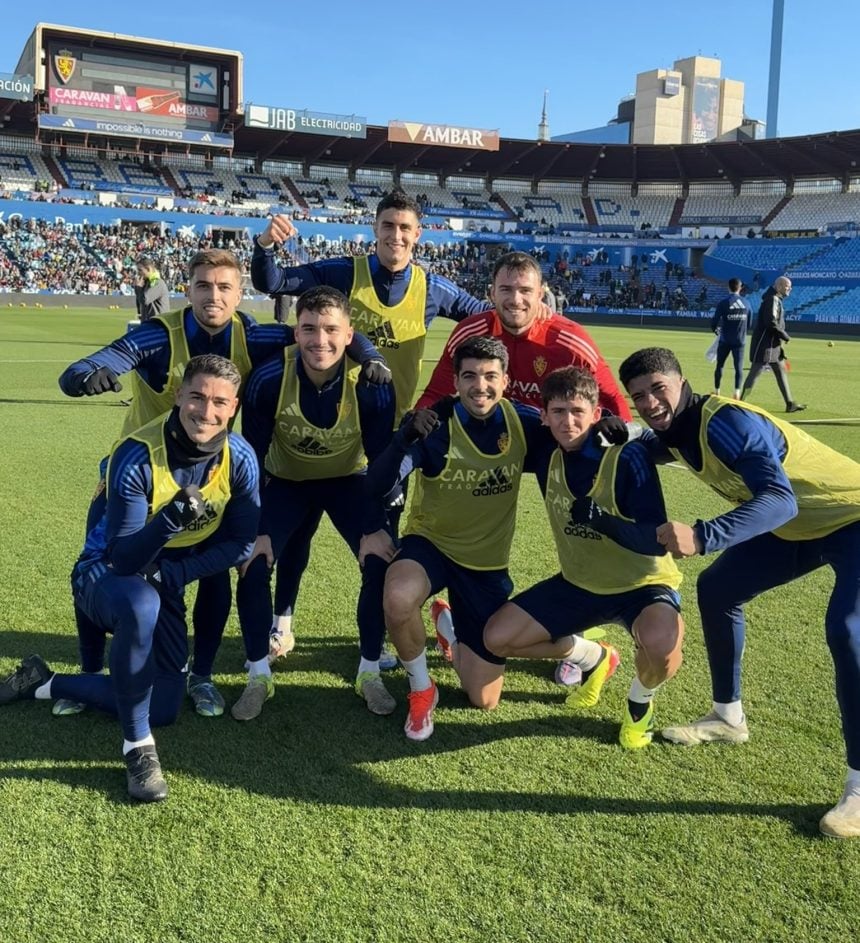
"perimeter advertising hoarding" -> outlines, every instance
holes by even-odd
[[[247,104],[245,122],[247,127],[261,128],[289,132],[306,133],[342,137],[366,138],[366,129],[367,119],[362,116],[329,114],[303,110]]]
[[[720,80],[716,78],[697,77],[694,81],[692,101],[691,130],[691,143],[697,144],[706,143],[718,137],[719,129],[720,89]]]
[[[232,134],[188,128],[181,126],[159,126],[148,124],[127,115],[116,118],[108,116],[98,119],[75,117],[64,117],[60,115],[40,115],[38,119],[39,128],[57,131],[92,133],[112,137],[143,138],[177,143],[196,144],[212,147],[232,149],[234,145],[234,139]]]
[[[170,135],[167,131],[195,130],[214,133],[218,125],[219,67],[213,63],[189,63],[171,55],[125,53],[115,53],[72,43],[49,43],[47,92],[51,115],[73,119],[73,126],[63,125],[70,130],[102,131],[95,124],[137,125],[133,136],[188,142],[193,137]],[[114,130],[102,132],[130,136],[129,132]],[[44,127],[56,127],[53,123],[39,123]]]
[[[497,130],[478,129],[455,126],[427,124],[413,122],[389,121],[388,128],[388,142],[405,143],[497,151],[500,145],[499,134]]]

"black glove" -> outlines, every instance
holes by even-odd
[[[431,409],[423,408],[407,414],[401,425],[401,430],[405,443],[409,445],[426,438],[440,425],[439,420],[435,412]]]
[[[362,365],[361,376],[367,383],[374,385],[386,385],[392,383],[392,374],[391,370],[385,362],[381,360],[369,360]]]
[[[620,417],[612,415],[608,415],[597,422],[594,427],[596,431],[601,434],[612,445],[620,445],[624,444],[628,441],[629,435],[626,423]]]
[[[180,489],[163,509],[164,517],[176,528],[185,528],[203,515],[206,509],[205,500],[198,486],[191,485]]]
[[[161,593],[163,586],[160,564],[156,562],[151,562],[138,573],[148,584]]]
[[[453,415],[454,407],[459,398],[453,395],[448,395],[436,401],[430,408],[437,416],[440,421],[444,422],[450,420]]]
[[[82,380],[81,388],[83,393],[88,396],[101,394],[109,391],[120,392],[123,388],[117,377],[116,373],[108,367],[101,367],[90,374]]]
[[[583,497],[574,500],[571,505],[570,512],[570,523],[578,525],[585,525],[597,530],[605,513],[601,507],[589,497]]]

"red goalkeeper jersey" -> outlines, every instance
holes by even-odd
[[[557,314],[546,320],[535,320],[525,334],[515,335],[504,329],[496,312],[491,310],[472,315],[461,321],[451,334],[426,389],[418,401],[417,408],[430,406],[438,399],[454,392],[453,352],[460,343],[472,337],[493,337],[502,341],[509,352],[509,372],[511,383],[506,393],[508,397],[541,408],[540,386],[546,375],[553,370],[567,365],[588,369],[596,378],[599,389],[599,404],[607,411],[627,421],[632,419],[629,407],[608,365],[600,354],[596,344],[581,325]]]

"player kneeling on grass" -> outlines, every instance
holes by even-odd
[[[713,490],[736,505],[733,510],[692,526],[671,520],[658,530],[658,539],[675,558],[724,551],[698,578],[698,599],[712,680],[713,712],[691,723],[662,730],[663,737],[686,746],[715,741],[743,743],[749,736],[741,700],[741,661],[745,643],[744,605],[764,591],[782,585],[828,564],[836,576],[825,618],[826,636],[835,668],[836,690],[847,751],[848,773],[842,800],[820,820],[821,832],[834,837],[860,837],[860,465],[789,424],[752,405],[693,393],[672,350],[648,347],[629,356],[618,370],[637,410],[650,429],[641,439],[656,461],[680,461]]]
[[[606,449],[600,445],[595,425],[600,417],[597,382],[588,371],[568,366],[551,372],[542,385],[542,419],[552,434],[554,444],[541,452],[534,463],[559,556],[561,572],[516,596],[491,617],[484,632],[484,645],[498,657],[565,659],[579,666],[584,681],[566,699],[574,709],[596,706],[603,686],[615,670],[619,660],[615,649],[583,637],[580,633],[604,623],[617,622],[629,629],[636,644],[636,675],[632,683],[620,733],[621,745],[633,749],[649,745],[653,720],[653,699],[657,689],[677,672],[682,660],[683,623],[679,613],[681,573],[656,538],[657,527],[667,519],[657,471],[642,446],[635,442]]]
[[[143,426],[115,446],[108,461],[106,513],[90,533],[72,575],[74,602],[86,619],[79,621],[79,629],[97,636],[79,640],[93,672],[100,668],[93,650],[104,650],[105,634],[111,632],[110,674],[55,675],[38,655],[29,656],[0,686],[0,705],[22,698],[49,699],[59,697],[117,714],[123,730],[128,792],[132,798],[146,802],[162,800],[168,795],[150,727],[174,723],[183,702],[188,651],[184,596],[185,585],[240,564],[251,552],[259,520],[258,467],[253,452],[241,437],[228,431],[228,422],[236,412],[241,378],[233,362],[215,355],[201,355],[188,361],[173,411]]]
[[[368,471],[368,487],[372,494],[383,495],[414,471],[418,471],[410,513],[399,553],[386,574],[384,600],[386,627],[409,677],[410,690],[406,737],[423,741],[433,733],[433,711],[439,695],[427,669],[424,625],[420,608],[431,595],[448,588],[456,636],[440,640],[451,649],[451,660],[472,705],[489,710],[497,706],[502,688],[505,661],[484,647],[483,630],[487,619],[506,601],[512,587],[507,569],[512,541],[519,484],[529,452],[544,435],[537,409],[502,399],[508,380],[508,352],[498,339],[476,338],[463,342],[454,353],[456,388],[460,398],[436,426],[434,411],[421,410],[407,417],[387,449]]]

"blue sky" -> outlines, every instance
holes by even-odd
[[[199,4],[121,4],[92,0],[75,14],[71,3],[45,0],[36,5],[5,3],[0,41],[0,71],[12,72],[39,13],[42,22],[239,50],[244,56],[244,101],[267,105],[364,116],[374,125],[394,119],[497,129],[506,137],[535,138],[544,89],[548,89],[551,134],[603,125],[615,112],[618,100],[634,90],[636,72],[670,67],[675,59],[698,54],[722,58],[724,76],[746,82],[746,112],[764,121],[766,116],[771,0],[658,0],[627,0],[589,4],[531,1],[523,4],[434,0],[424,4],[327,0],[316,3],[242,4],[220,0]],[[860,128],[860,90],[855,76],[860,19],[859,0],[786,0],[779,127],[781,137]]]

